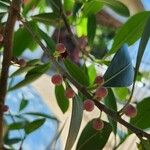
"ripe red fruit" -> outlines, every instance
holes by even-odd
[[[96,89],[95,96],[96,98],[100,99],[106,96],[107,96],[108,93],[107,88],[103,87],[100,87]]]
[[[52,76],[51,81],[52,83],[56,85],[60,85],[62,83],[63,79],[61,75],[60,74],[56,74]]]
[[[59,43],[57,44],[56,45],[56,51],[61,54],[65,52],[66,50],[66,48],[64,44],[63,43]]]
[[[0,42],[4,41],[3,40],[3,36],[4,35],[0,34]]]
[[[97,118],[95,119],[94,119],[92,123],[92,127],[96,130],[102,130],[104,126],[104,123],[101,119]]]
[[[3,105],[3,109],[2,107],[3,111],[3,112],[7,112],[9,109],[8,105]]]
[[[27,63],[24,59],[20,59],[19,61],[18,59],[18,65],[19,63],[20,67],[25,67]]]
[[[94,102],[92,100],[88,99],[84,101],[83,106],[85,110],[90,112],[91,111],[94,109]]]
[[[95,79],[95,83],[99,85],[102,85],[104,82],[104,78],[101,76],[97,76]]]
[[[67,98],[73,98],[75,96],[75,92],[71,89],[73,88],[68,88],[67,90],[66,88],[65,95]]]
[[[137,111],[136,107],[132,106],[134,105],[129,104],[123,109],[123,113],[127,116],[132,118],[136,116],[137,115]]]

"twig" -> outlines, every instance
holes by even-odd
[[[17,20],[17,15],[20,10],[21,0],[13,0],[9,8],[9,13],[8,17],[4,31],[4,37],[3,44],[4,48],[3,57],[2,68],[0,82],[0,150],[2,150],[3,140],[3,107],[6,95],[7,89],[7,84],[9,68],[12,54],[12,46],[13,32],[16,20]]]
[[[150,139],[150,134],[149,134],[138,128],[132,125],[121,118],[118,114],[118,113],[106,107],[106,106],[94,99],[93,99],[92,95],[91,95],[87,92],[86,88],[81,85],[68,74],[65,70],[53,57],[54,56],[51,56],[49,52],[50,52],[50,49],[44,46],[42,42],[39,40],[38,36],[34,33],[30,27],[27,22],[22,21],[22,22],[24,26],[33,37],[34,39],[39,45],[42,49],[48,56],[56,66],[58,69],[59,67],[60,72],[67,77],[68,80],[84,95],[88,98],[93,100],[95,104],[99,109],[99,110],[103,111],[108,115],[114,120],[117,122],[118,122],[126,127],[131,131],[137,135],[141,137],[145,137],[149,139]]]

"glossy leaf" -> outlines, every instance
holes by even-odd
[[[94,0],[86,2],[83,8],[83,12],[84,16],[89,16],[87,15],[95,14],[102,9],[103,5],[99,0]]]
[[[28,64],[24,67],[20,67],[19,69],[12,73],[10,77],[13,77],[19,75],[23,73],[25,73],[29,71],[34,68],[35,68],[35,65],[40,64],[40,61],[38,59],[34,59],[32,60],[26,63]]]
[[[29,102],[28,100],[24,99],[22,99],[19,107],[19,111],[21,111],[26,108]]]
[[[115,55],[111,62],[111,63],[105,73],[104,76],[105,81],[104,86],[109,87],[124,87],[129,86],[133,83],[134,73],[134,69],[132,65],[132,63],[130,57],[128,53],[128,50],[126,46],[124,45]]]
[[[41,38],[46,42],[47,46],[50,50],[51,55],[55,50],[55,44],[54,40],[45,33],[45,32],[38,28],[38,31]]]
[[[103,149],[103,148],[107,142],[111,132],[112,132],[112,130],[111,125],[106,122],[104,122],[104,128],[100,131],[96,131],[98,130],[93,129],[92,125],[92,121],[90,121],[83,130],[79,139],[78,143],[77,144],[77,148],[75,149],[80,150],[98,150]]]
[[[101,2],[112,9],[119,14],[123,16],[124,16],[128,17],[130,14],[130,13],[126,5],[125,5],[119,1],[117,0],[98,0]]]
[[[65,94],[65,90],[63,86],[64,85],[58,85],[60,86],[55,86],[55,94],[58,105],[63,113],[64,113],[68,110],[69,104],[69,100],[66,98]]]
[[[87,29],[87,33],[89,45],[91,45],[92,46],[96,32],[96,16],[94,15],[90,15],[88,18]]]
[[[49,67],[50,69],[50,65],[48,62],[47,64],[39,65],[31,70],[26,74],[25,79],[21,81],[9,89],[9,91],[15,90],[24,86],[36,80],[37,79],[43,74],[47,71],[48,71]]]
[[[29,134],[40,128],[45,122],[47,120],[44,118],[42,119],[38,119],[31,122],[26,125],[24,129],[26,134]]]
[[[28,113],[23,113],[23,115],[30,115],[39,117],[43,117],[49,119],[56,120],[57,121],[59,120],[55,117],[48,114],[37,112],[26,112]]]
[[[136,42],[140,37],[142,34],[145,24],[147,20],[150,15],[150,12],[148,11],[143,11],[145,12],[141,12],[131,17],[119,30],[114,38],[114,42],[111,49],[108,54],[110,54],[114,53],[125,43],[127,43],[129,46]]]
[[[15,33],[14,36],[13,51],[13,55],[16,56],[20,56],[23,52],[25,50],[28,48],[31,50],[35,49],[36,45],[36,44],[33,39],[30,33],[23,27],[19,28]],[[37,30],[37,27],[35,23],[33,22],[28,22],[28,23],[34,32],[38,31]],[[20,42],[21,39],[21,44]]]
[[[22,141],[22,139],[18,137],[19,138],[15,137],[17,138],[11,138],[6,140],[5,143],[5,144],[10,145],[12,145],[18,143]]]
[[[136,62],[135,72],[134,81],[135,81],[138,74],[139,69],[143,55],[149,39],[150,35],[150,14],[148,18],[145,26],[144,29],[140,43],[138,50],[138,52]]]
[[[117,112],[117,106],[115,97],[113,93],[112,89],[108,89],[108,94],[104,101],[105,105],[109,108],[116,112]],[[112,119],[112,118],[108,116],[108,119],[110,123],[112,126],[114,133],[115,135],[117,131],[117,122]]]
[[[137,104],[137,115],[136,117],[131,119],[130,122],[132,124],[137,127],[142,128],[140,129],[145,129],[150,128],[150,114],[149,116],[150,112],[150,97],[143,99],[142,101]]]
[[[8,128],[10,129],[8,130],[17,130],[24,129],[25,125],[27,122],[14,122],[16,123],[9,124]]]
[[[96,65],[92,64],[88,67],[87,66],[87,71],[89,80],[89,84],[92,85],[94,83],[96,76],[96,71],[95,66]]]
[[[32,19],[39,22],[46,24],[53,25],[59,25],[62,21],[60,17],[60,16],[55,13],[44,13],[40,14],[32,16]]]
[[[72,62],[68,59],[67,58],[64,62],[66,68],[69,74],[76,80],[78,80],[76,81],[83,85],[87,86],[88,84],[88,79],[87,75],[83,72],[81,68]]]
[[[83,103],[79,96],[76,95],[74,99],[73,100],[72,111],[71,120],[70,124],[69,131],[65,147],[65,150],[67,150],[71,149],[74,144],[74,142],[75,142],[78,135],[78,134],[80,127],[82,119],[83,113]]]
[[[117,100],[122,101],[123,101],[123,102],[127,100],[127,98],[129,95],[129,89],[125,87],[120,87],[122,88],[113,88],[113,90],[114,94],[117,99]]]

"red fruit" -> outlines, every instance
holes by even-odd
[[[0,42],[4,41],[3,40],[3,36],[4,35],[0,34]]]
[[[9,109],[8,105],[3,105],[3,109],[2,107],[3,111],[3,112],[7,112]]]
[[[134,105],[129,104],[123,109],[123,113],[127,116],[132,118],[136,116],[137,115],[137,111],[136,107],[132,106]]]
[[[92,127],[96,130],[102,130],[104,126],[104,123],[101,119],[97,118],[95,119],[94,119],[92,123]]]
[[[63,53],[61,53],[60,57],[64,59],[68,56],[68,52],[66,51]]]
[[[79,38],[79,45],[81,49],[85,49],[87,45],[87,38],[84,36],[83,36]]]
[[[98,87],[100,88],[97,88],[95,93],[95,97],[100,99],[106,96],[107,96],[108,93],[107,88],[103,87]]]
[[[104,82],[104,78],[101,76],[97,76],[95,79],[95,83],[99,85],[102,85]]]
[[[66,11],[66,16],[68,16],[68,17],[72,15],[72,12],[70,11]]]
[[[73,88],[68,88],[65,92],[65,96],[68,98],[73,98],[75,96],[75,92],[71,89]]]
[[[61,75],[60,74],[56,74],[52,76],[51,81],[52,83],[56,85],[60,85],[62,83],[63,79]]]
[[[66,48],[64,44],[62,43],[58,43],[56,46],[56,51],[61,54],[62,52],[63,54],[66,50]]]
[[[20,67],[25,67],[27,63],[24,59],[20,59],[19,61],[18,59],[18,65],[19,63]]]
[[[90,112],[91,111],[94,109],[94,102],[92,100],[88,99],[84,101],[83,106],[85,110]]]

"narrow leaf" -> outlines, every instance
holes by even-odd
[[[65,150],[71,150],[72,146],[73,146],[75,141],[76,141],[76,137],[77,138],[81,123],[83,114],[83,103],[79,96],[76,95],[74,99],[73,98],[72,112],[70,126],[68,135],[67,140],[65,147]]]
[[[24,99],[22,99],[20,104],[19,111],[21,111],[26,108],[29,102],[28,100]]]

